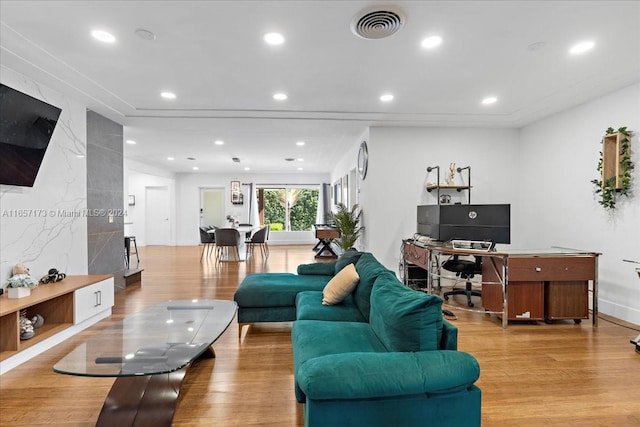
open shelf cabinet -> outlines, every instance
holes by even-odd
[[[602,178],[603,186],[605,186],[616,189],[621,189],[623,185],[624,170],[622,165],[623,141],[627,137],[621,133],[615,133],[604,136],[602,146]]]
[[[111,275],[91,275],[89,276],[69,276],[60,282],[49,284],[43,284],[32,290],[29,296],[16,299],[9,299],[6,294],[0,297],[0,362],[19,354],[25,350],[36,346],[79,323],[84,321],[99,310],[110,309],[113,304],[113,280]],[[78,304],[87,305],[79,297],[85,289],[91,290],[96,287],[106,292],[106,303],[101,307],[95,308],[95,304],[89,302],[90,315],[79,318],[78,313]],[[37,314],[42,315],[45,320],[43,326],[35,330],[35,334],[32,338],[25,340],[20,340],[19,323],[21,310],[26,310],[27,318],[31,318]]]

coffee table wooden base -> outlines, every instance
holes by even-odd
[[[117,378],[106,398],[97,422],[96,427],[130,426],[141,427],[147,426],[152,427],[171,426],[173,417],[176,409],[180,389],[188,368],[186,367],[170,373],[152,375],[121,377]],[[215,354],[213,348],[209,346],[209,350],[199,357],[214,358]]]

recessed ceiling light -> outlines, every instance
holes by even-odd
[[[282,93],[277,93],[273,95],[273,99],[281,101],[284,100],[285,100],[289,97],[286,94]]]
[[[174,159],[174,157],[167,157],[168,162],[169,161],[173,161]]]
[[[136,141],[134,140],[129,139],[125,141],[127,142],[126,143],[131,145],[135,145],[136,143]]]
[[[298,163],[299,162],[303,162],[304,160],[304,158],[297,158]]]
[[[81,154],[76,155],[77,158],[85,158],[85,156]]]
[[[592,41],[587,41],[576,44],[569,50],[570,55],[571,54],[579,54],[584,53],[588,51],[594,47],[595,43]]]
[[[296,145],[299,146],[304,146],[305,144],[305,142],[303,141],[300,141],[296,142]]]
[[[395,97],[391,94],[382,94],[384,95],[380,96],[380,101],[385,102],[389,102],[393,100],[394,98]]]
[[[191,169],[195,170],[199,170],[199,167],[195,166]]]
[[[220,140],[215,140],[214,143],[216,145],[224,145],[224,141]]]
[[[176,97],[176,95],[174,93],[170,92],[161,92],[161,96],[166,99],[175,99]]]
[[[102,42],[107,43],[114,43],[116,39],[113,35],[105,31],[101,30],[94,30],[90,33],[94,38]]]
[[[265,42],[271,45],[279,45],[284,43],[285,39],[283,35],[278,33],[272,32],[273,33],[268,33],[264,35],[264,38],[263,38]]]
[[[300,171],[305,170],[301,167],[298,167],[297,170]]]
[[[492,96],[484,98],[482,101],[481,101],[483,105],[488,105],[493,104],[497,102],[497,98]]]
[[[423,40],[421,44],[423,48],[430,49],[439,46],[442,42],[442,38],[438,36],[431,36],[424,39]]]
[[[250,167],[245,167],[244,169],[245,171],[249,171],[250,169]]]

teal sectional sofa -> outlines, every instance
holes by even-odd
[[[331,426],[479,426],[481,422],[481,391],[475,384],[479,376],[479,364],[472,355],[457,350],[457,328],[442,318],[440,297],[412,290],[399,282],[394,273],[382,266],[372,254],[352,251],[344,254],[337,262],[305,264],[298,267],[298,274],[263,273],[247,276],[236,292],[240,323],[295,320],[291,332],[294,364],[294,388],[296,399],[304,405],[305,427]],[[322,305],[322,290],[332,277],[349,263],[353,263],[360,278],[355,290],[341,303],[334,305]]]

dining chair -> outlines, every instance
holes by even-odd
[[[268,225],[261,228],[257,231],[249,238],[245,242],[247,249],[247,256],[252,255],[254,246],[257,245],[260,247],[263,258],[267,258],[269,254],[269,250],[267,242],[269,231],[269,227]]]
[[[200,237],[201,244],[203,244],[203,248],[201,256],[201,262],[203,258],[206,250],[207,253],[207,258],[209,258],[213,249],[215,245],[215,234],[207,232],[208,227],[199,227]]]
[[[239,230],[232,228],[217,228],[215,231],[216,253],[216,259],[219,263],[222,259],[222,256],[226,254],[228,258],[230,249],[231,247],[235,255],[235,261],[240,261],[239,247],[241,243]]]

